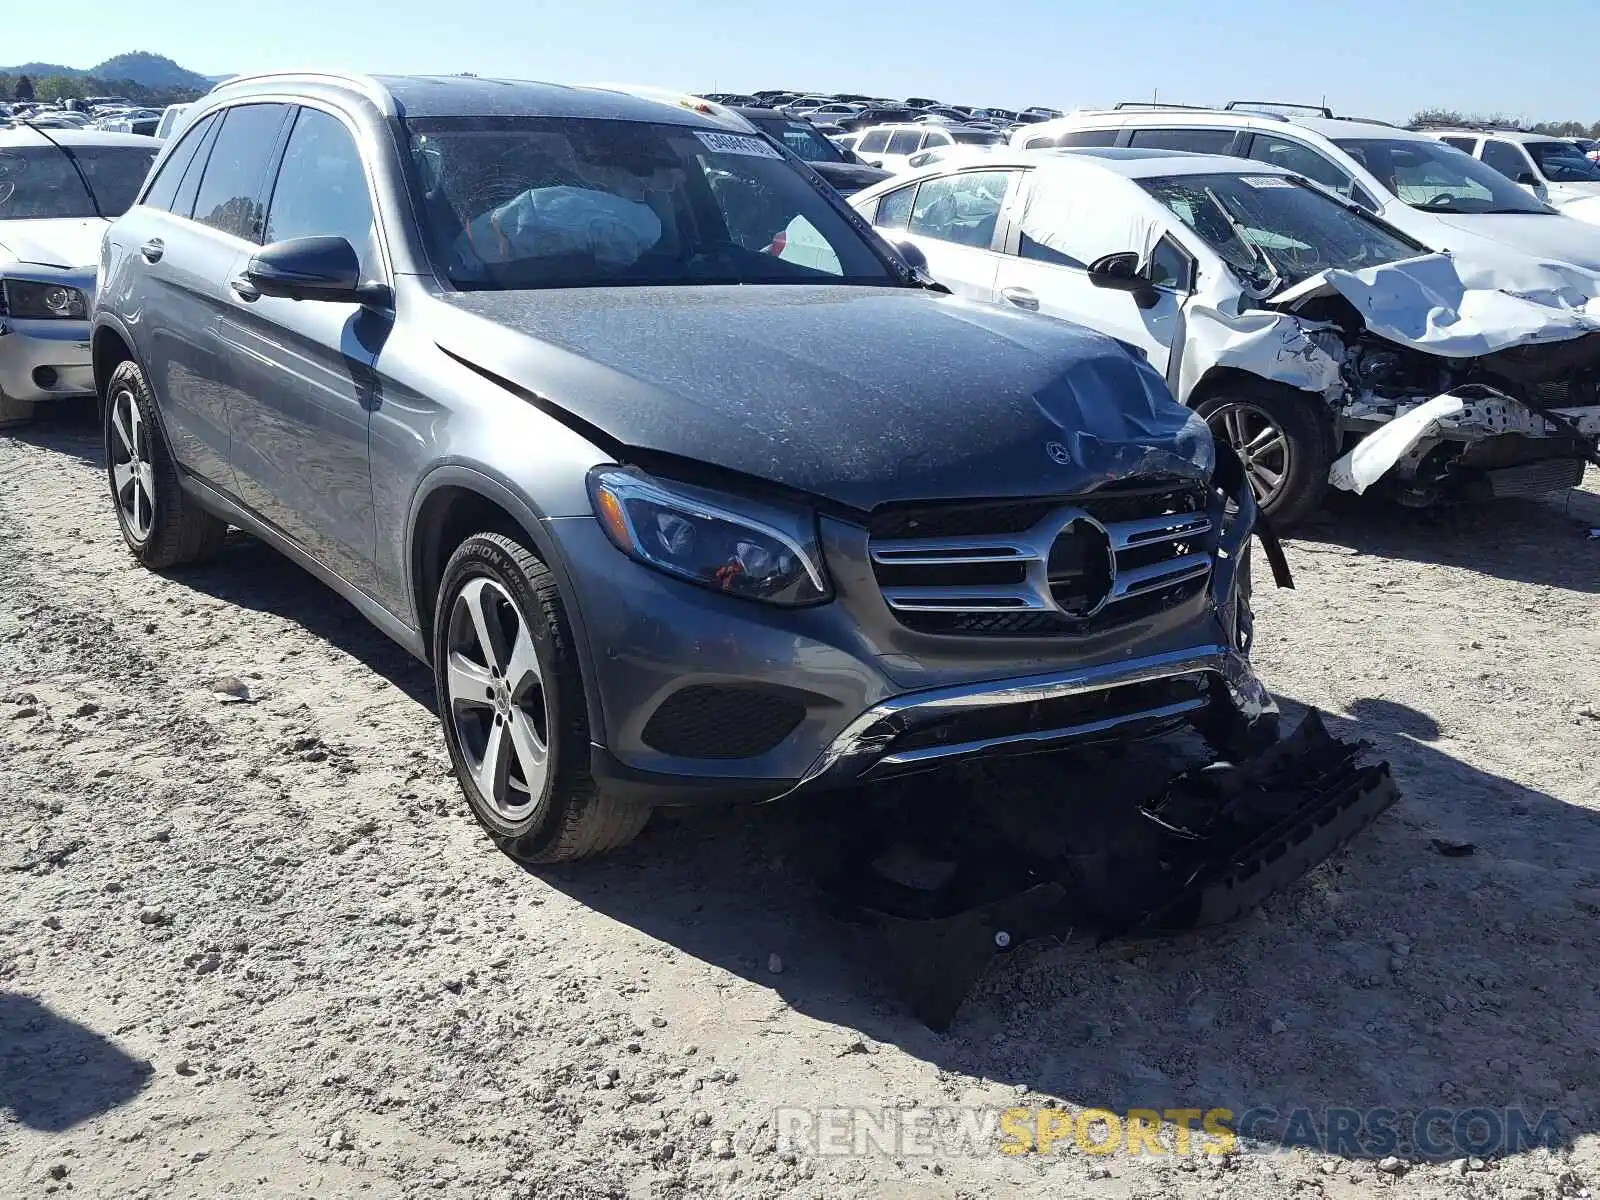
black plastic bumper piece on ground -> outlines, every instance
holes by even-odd
[[[937,887],[919,888],[886,879],[870,865],[884,847],[866,842],[825,885],[839,915],[856,920],[875,933],[906,1002],[920,1019],[936,1030],[947,1028],[970,988],[995,956],[1040,937],[1079,934],[1098,938],[1180,932],[1231,920],[1297,879],[1351,840],[1393,803],[1397,794],[1387,763],[1362,764],[1364,746],[1334,738],[1313,710],[1294,733],[1244,764],[1187,771],[1170,780],[1157,798],[1132,810],[1129,823],[1105,830],[1104,842],[1092,854],[1075,851],[1047,858],[1020,841],[1010,846],[977,832],[966,855]]]

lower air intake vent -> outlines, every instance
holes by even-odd
[[[804,704],[794,697],[760,688],[692,685],[670,695],[652,715],[641,736],[645,744],[662,753],[685,758],[728,760],[754,757],[772,749],[798,726],[807,713]]]

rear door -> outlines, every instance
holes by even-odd
[[[393,325],[392,313],[351,302],[299,301],[249,293],[232,293],[223,326],[238,395],[233,427],[232,464],[244,502],[347,581],[370,592],[373,588],[374,525],[368,435],[370,415],[378,396],[373,364]],[[390,278],[357,132],[338,115],[312,106],[296,111],[268,199],[262,238],[267,244],[310,236],[340,236],[350,242],[360,256],[365,281],[387,284]]]
[[[228,286],[257,240],[262,212],[261,189],[289,107],[281,104],[243,104],[230,107],[188,130],[169,162],[175,164],[192,139],[197,149],[168,201],[169,214],[156,220],[135,249],[145,259],[145,295],[139,318],[148,321],[148,358],[168,437],[179,460],[187,470],[226,493],[235,494],[230,457],[232,402],[226,347],[220,340],[220,321],[232,295]],[[165,197],[166,168],[151,187],[151,200]]]
[[[1001,213],[1022,172],[1017,169],[967,170],[921,180],[906,207],[907,196],[896,192],[884,197],[878,209],[879,219],[895,223],[904,212],[903,232],[886,223],[881,232],[892,241],[907,240],[916,245],[926,257],[930,274],[957,294],[985,301],[993,301],[1000,259],[996,242]]]

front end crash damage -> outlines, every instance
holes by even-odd
[[[1330,474],[1335,486],[1360,492],[1379,478],[1403,500],[1425,505],[1443,499],[1542,494],[1577,485],[1587,462],[1600,463],[1600,276],[1579,269],[1521,260],[1468,265],[1442,253],[1359,271],[1326,271],[1234,315],[1218,307],[1195,306],[1189,317],[1181,385],[1191,388],[1216,367],[1240,370],[1322,396],[1327,404],[1331,432],[1343,456]],[[1412,418],[1379,442],[1370,436],[1408,415]]]
[[[1016,704],[1042,710],[1065,700],[1088,701],[1080,736],[1046,754],[1008,738],[946,770],[823,794],[812,855],[832,911],[875,932],[910,1007],[929,1026],[944,1029],[991,958],[1035,938],[1178,932],[1231,919],[1297,879],[1369,825],[1396,797],[1387,764],[1367,762],[1364,745],[1334,738],[1313,710],[1287,738],[1279,738],[1279,708],[1247,661],[1253,633],[1248,549],[1255,531],[1279,587],[1294,586],[1280,544],[1259,519],[1241,464],[1223,443],[1212,482],[1219,503],[1230,499],[1210,597],[1223,643],[1171,666],[1161,684],[1191,687],[1193,700],[1170,705],[1172,718],[1141,725],[1106,718],[1113,691],[1062,693],[1017,686]],[[923,696],[874,727],[875,754],[887,754],[922,721],[951,719],[943,698]]]

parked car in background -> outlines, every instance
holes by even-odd
[[[822,127],[800,118],[789,117],[772,109],[755,107],[743,107],[730,110],[806,162],[843,195],[848,196],[887,177],[889,172],[863,164],[853,152],[840,148],[822,132]]]
[[[1600,229],[1561,214],[1474,157],[1426,134],[1360,119],[1337,117],[1321,106],[1268,112],[1240,101],[1220,110],[1125,104],[1117,109],[1080,112],[1013,132],[1012,145],[1022,149],[1055,146],[1124,146],[1234,155],[1285,167],[1339,193],[1433,249],[1480,255],[1512,250],[1544,261],[1565,262],[1600,271]]]
[[[111,132],[135,133],[145,136],[155,136],[161,119],[162,114],[152,109],[128,109],[113,112],[98,118],[93,122],[95,127]]]
[[[865,106],[857,102],[847,102],[832,101],[809,109],[804,112],[805,119],[820,123],[831,123],[844,127],[843,123],[865,111]]]
[[[1442,141],[1473,156],[1565,215],[1594,224],[1600,224],[1600,163],[1590,160],[1574,141],[1513,130],[1473,130],[1430,127],[1425,131]]]
[[[894,173],[907,169],[911,157],[924,150],[961,145],[1004,145],[1004,137],[994,132],[961,127],[914,124],[881,126],[865,131],[854,149],[864,162]]]
[[[93,394],[94,388],[89,349],[89,314],[94,298],[101,237],[110,219],[122,214],[133,201],[161,144],[154,139],[99,131],[56,130],[46,134],[33,126],[0,130],[0,338],[0,426],[30,420],[40,402]]]
[[[903,105],[891,105],[873,104],[863,106],[854,113],[837,119],[837,123],[846,130],[863,129],[875,125],[912,122],[919,116],[919,110]],[[820,110],[813,116],[820,116]]]
[[[851,201],[886,239],[914,243],[934,277],[962,295],[1091,326],[1140,348],[1178,396],[1206,417],[1216,435],[1233,443],[1264,511],[1288,525],[1318,506],[1335,460],[1372,432],[1445,393],[1458,400],[1401,453],[1386,482],[1403,498],[1422,504],[1446,497],[1528,495],[1577,485],[1589,459],[1600,463],[1600,275],[1557,271],[1509,254],[1479,265],[1428,252],[1421,243],[1291,171],[1243,160],[1159,150],[1105,149],[1001,152],[953,161],[864,190]],[[1587,274],[1586,309],[1569,306]]]
[[[184,114],[189,106],[185,104],[168,105],[163,111],[154,134],[158,138],[165,139],[173,135],[180,125]]]
[[[681,108],[610,91],[463,77],[384,80],[291,75],[240,79],[201,100],[132,208],[108,233],[94,333],[112,506],[132,555],[157,570],[214,553],[230,523],[248,529],[320,578],[434,670],[445,747],[472,812],[507,853],[545,863],[607,850],[638,834],[653,805],[781,796],[878,780],[999,751],[1166,733],[1196,723],[1226,745],[1276,723],[1276,707],[1250,669],[1249,552],[1255,510],[1248,487],[1216,467],[1212,437],[1136,351],[1090,331],[942,294],[767,142]],[[780,236],[800,226],[829,260],[792,261]],[[1011,547],[1005,565],[963,549],[975,537]]]

